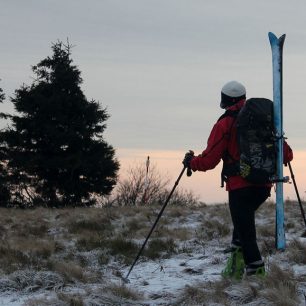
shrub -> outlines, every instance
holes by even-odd
[[[160,204],[164,204],[170,192],[170,188],[168,187],[170,180],[166,177],[158,172],[154,164],[151,168],[146,179],[146,169],[145,165],[137,165],[133,168],[129,168],[127,172],[127,177],[124,179],[119,181],[115,193],[115,198],[112,203],[122,206],[132,206],[141,205]],[[198,201],[198,200],[191,191],[176,189],[171,198],[169,204],[186,206],[191,205],[195,205]]]

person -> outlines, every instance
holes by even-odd
[[[231,254],[224,269],[221,274],[225,277],[232,277],[237,279],[241,279],[244,273],[248,275],[266,275],[265,266],[258,247],[256,237],[255,212],[270,195],[271,188],[272,184],[252,184],[237,173],[230,175],[222,175],[222,181],[226,181],[226,189],[228,192],[229,206],[233,227],[231,247],[230,250]],[[214,125],[209,136],[206,149],[198,156],[193,156],[193,151],[189,151],[185,156],[183,162],[184,166],[195,171],[206,171],[215,168],[223,159],[223,168],[231,164],[235,161],[239,161],[240,156],[237,139],[237,129],[235,123],[238,116],[230,116],[225,113]],[[246,101],[246,90],[243,84],[236,81],[230,81],[224,85],[221,91],[221,100],[220,107],[228,112],[238,112],[244,105]],[[293,154],[291,149],[288,144],[284,141],[284,163],[287,163],[293,159]]]

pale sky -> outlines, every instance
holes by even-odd
[[[68,39],[74,46],[72,58],[81,71],[84,82],[82,87],[87,98],[98,100],[108,111],[111,116],[105,136],[108,142],[114,146],[123,168],[134,163],[144,162],[147,155],[156,156],[155,162],[161,171],[170,172],[175,180],[181,166],[180,154],[190,149],[199,154],[205,147],[207,138],[212,126],[223,111],[219,108],[220,90],[226,81],[235,80],[242,82],[247,87],[247,96],[272,98],[272,64],[268,32],[272,31],[278,36],[287,34],[284,49],[284,126],[288,142],[298,154],[293,164],[302,194],[306,191],[304,171],[306,148],[306,125],[305,121],[306,105],[306,0],[259,0],[255,1],[239,0],[81,0],[0,0],[1,5],[0,18],[1,47],[0,68],[0,86],[8,97],[24,83],[32,84],[31,66],[51,54],[51,42]],[[227,196],[219,187],[219,169],[208,173],[197,174],[190,179],[184,178],[182,184],[200,194],[203,201],[211,202],[225,200]],[[2,111],[12,111],[11,103],[4,103]],[[173,164],[177,165],[174,171]]]

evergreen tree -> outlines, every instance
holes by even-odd
[[[101,108],[98,102],[87,100],[80,87],[82,80],[78,68],[72,64],[70,45],[59,42],[52,45],[53,55],[44,59],[32,68],[36,77],[31,86],[23,86],[15,92],[15,96],[11,99],[17,114],[11,116],[12,126],[1,133],[0,137],[6,145],[9,160],[8,165],[10,170],[12,187],[14,185],[14,198],[18,205],[28,201],[27,205],[44,204],[48,206],[81,205],[87,205],[94,204],[97,197],[109,194],[116,183],[119,164],[114,155],[114,149],[103,139],[103,133],[106,127],[105,121],[109,118],[106,108]]]
[[[4,146],[0,146],[0,206],[5,207],[9,205],[10,198],[10,194],[8,185],[8,181],[7,164],[6,152],[5,148],[2,147]],[[2,88],[0,88],[0,103],[3,103],[5,96],[3,92]],[[1,119],[5,119],[7,118],[6,114],[2,113],[0,113],[0,117]]]

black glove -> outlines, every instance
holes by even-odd
[[[194,156],[194,153],[191,149],[190,151],[186,153],[184,158],[183,162],[182,162],[184,166],[188,169],[190,169],[190,163]]]

